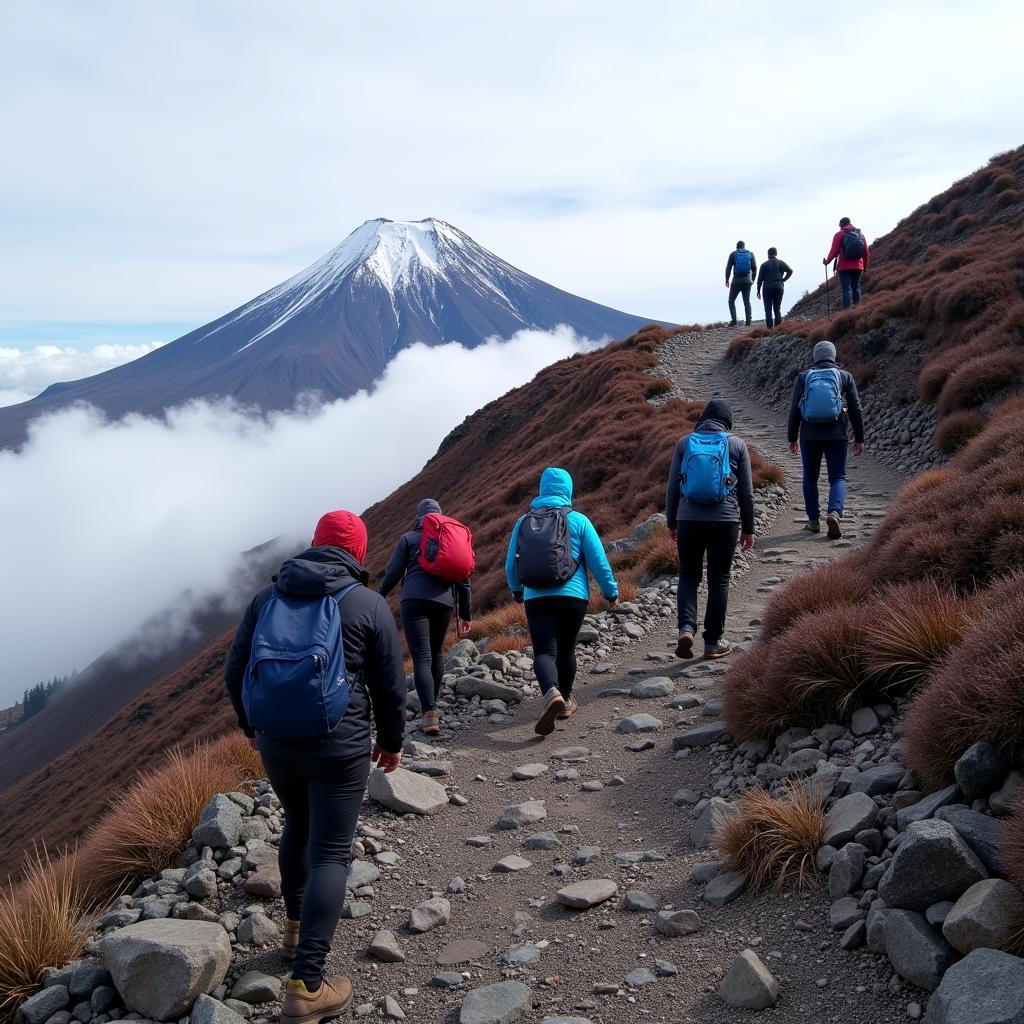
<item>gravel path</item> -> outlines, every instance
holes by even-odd
[[[446,783],[469,799],[465,807],[452,806],[435,819],[390,819],[386,844],[400,854],[396,866],[382,869],[369,915],[340,925],[330,969],[351,974],[362,1013],[379,1020],[381,997],[393,995],[409,1021],[454,1024],[466,990],[508,979],[525,981],[533,990],[534,1010],[521,1020],[541,1022],[547,1016],[575,1016],[601,1024],[616,1022],[732,1022],[757,1015],[725,1007],[715,993],[735,954],[748,947],[755,949],[781,984],[782,996],[766,1017],[787,1022],[863,1024],[907,1020],[907,1004],[920,996],[897,982],[887,961],[864,951],[843,953],[828,921],[829,900],[824,892],[743,897],[719,910],[707,905],[689,878],[693,866],[714,856],[689,846],[690,812],[673,804],[672,795],[682,787],[709,794],[714,755],[699,750],[684,760],[673,760],[672,739],[675,723],[697,724],[715,717],[718,682],[729,666],[663,660],[674,641],[674,621],[665,624],[616,658],[613,672],[578,679],[579,713],[544,741],[533,736],[533,708],[522,708],[510,726],[475,725],[442,742],[453,769]],[[850,508],[844,541],[834,544],[801,532],[798,461],[787,454],[781,417],[739,392],[720,356],[733,332],[725,328],[675,338],[664,346],[657,374],[668,376],[685,397],[731,399],[736,432],[789,471],[790,514],[780,516],[769,536],[759,537],[751,572],[732,592],[728,635],[741,646],[753,640],[763,603],[780,581],[865,540],[902,481],[868,455],[850,462]],[[663,938],[653,931],[654,913],[623,909],[624,890],[649,892],[658,908],[689,908],[701,915],[701,930],[687,937]],[[592,910],[574,911],[555,904],[555,891],[570,882],[603,878],[617,882],[618,894]],[[451,923],[416,936],[407,930],[408,909],[435,893],[451,900]],[[646,751],[631,752],[615,726],[624,716],[651,713],[665,724]],[[512,832],[494,827],[504,807],[532,798],[545,801],[547,819]],[[403,963],[379,964],[366,957],[366,947],[379,927],[393,930],[408,958]],[[672,676],[675,694],[643,701],[627,696],[638,677]],[[437,958],[451,942],[473,940],[487,950],[468,963],[441,967]],[[538,959],[521,966],[505,966],[500,955],[522,942],[540,946]],[[431,987],[430,978],[440,971],[467,971],[471,976],[460,990]],[[648,985],[628,986],[624,977],[640,967],[658,975],[657,960],[673,965]],[[512,781],[512,769],[536,761],[550,768],[533,781]],[[549,850],[523,848],[527,835],[553,831],[559,846]],[[513,873],[496,873],[493,865],[511,853],[524,857],[531,866]],[[615,854],[653,850],[666,859],[622,864]],[[252,957],[245,966],[280,973],[277,954]],[[686,713],[667,707],[672,699],[688,692],[702,703]],[[555,752],[568,747],[587,748],[576,761],[558,761]],[[573,863],[581,847],[601,848],[585,866]],[[555,781],[555,771],[568,766],[578,770],[578,781]],[[465,881],[465,892],[449,894],[446,887],[456,877]],[[488,835],[489,847],[468,845],[467,838]]]

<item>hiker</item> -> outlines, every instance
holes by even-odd
[[[457,632],[460,637],[467,635],[472,626],[471,593],[468,575],[458,581],[453,581],[428,568],[422,550],[425,518],[443,516],[438,501],[428,498],[420,501],[417,507],[414,528],[400,537],[387,564],[380,587],[381,596],[387,596],[401,579],[401,621],[410,655],[413,661],[415,684],[422,712],[420,730],[427,735],[440,734],[441,720],[436,704],[444,672],[443,645],[457,600],[458,624]]]
[[[782,323],[781,307],[785,283],[793,275],[793,271],[785,262],[778,258],[777,248],[771,246],[767,251],[768,259],[759,268],[756,284],[758,300],[763,297],[766,326],[771,328]]]
[[[577,668],[575,645],[590,599],[588,572],[592,573],[610,609],[616,606],[619,588],[596,529],[585,515],[572,508],[573,480],[565,469],[548,467],[541,474],[539,494],[531,503],[531,511],[518,519],[512,531],[506,561],[506,577],[515,602],[523,601],[534,654],[534,670],[543,693],[543,706],[534,731],[543,737],[553,732],[556,719],[568,719],[579,708],[572,691]]]
[[[794,381],[788,422],[788,440],[790,453],[802,455],[803,473],[803,493],[808,521],[802,529],[814,533],[820,533],[820,515],[818,481],[822,458],[826,461],[829,491],[826,521],[828,538],[834,540],[842,536],[841,524],[845,503],[848,424],[852,425],[854,434],[853,453],[858,456],[863,453],[864,433],[862,410],[855,381],[849,372],[837,367],[835,345],[825,339],[815,344],[812,354],[813,367],[800,373]]]
[[[863,272],[867,269],[869,260],[869,250],[867,242],[860,230],[853,226],[849,217],[842,217],[839,222],[839,231],[834,235],[829,253],[822,262],[825,266],[838,257],[838,273],[841,288],[843,309],[859,305],[861,298],[861,280]]]
[[[752,320],[752,312],[750,300],[750,294],[757,268],[753,253],[746,249],[744,241],[740,240],[736,244],[736,249],[729,255],[725,270],[725,285],[730,288],[728,303],[731,317],[730,326],[737,326],[736,297],[742,292],[745,313],[745,322],[749,326]],[[732,282],[730,287],[730,275],[732,275]]]
[[[697,623],[697,597],[706,555],[708,588],[703,634],[705,659],[718,659],[732,654],[732,645],[724,639],[731,569],[737,542],[745,552],[754,545],[754,502],[749,452],[743,439],[731,433],[733,424],[731,408],[723,399],[709,400],[690,434],[677,441],[672,457],[666,493],[666,515],[670,536],[676,542],[679,562],[677,657],[691,659]]]
[[[369,588],[364,564],[368,538],[362,519],[349,511],[334,511],[320,518],[309,549],[283,563],[272,584],[257,592],[244,614],[225,663],[225,683],[240,726],[261,756],[267,777],[286,812],[279,850],[281,885],[286,913],[281,957],[293,963],[280,1018],[286,1024],[317,1021],[343,1013],[352,1001],[352,984],[346,976],[325,977],[325,964],[344,902],[350,851],[372,760],[387,774],[399,767],[404,734],[406,689],[400,640],[393,616],[384,599]],[[371,709],[377,738],[371,754]]]

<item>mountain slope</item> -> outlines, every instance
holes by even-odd
[[[88,401],[113,416],[135,412],[158,415],[166,408],[200,397],[228,397],[266,411],[292,408],[299,394],[313,391],[326,401],[348,396],[371,385],[398,351],[420,341],[431,346],[455,341],[472,348],[493,335],[504,339],[525,328],[549,330],[563,323],[582,336],[596,339],[624,337],[649,322],[562,291],[509,265],[456,228],[441,221],[396,222],[380,219],[366,222],[328,254],[298,274],[228,314],[135,361],[83,380],[53,385],[32,401],[0,410],[0,447],[20,444],[30,419],[78,401]]]

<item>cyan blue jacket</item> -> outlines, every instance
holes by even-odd
[[[615,600],[618,596],[618,586],[597,531],[588,518],[577,510],[571,510],[567,517],[569,527],[572,556],[579,564],[579,568],[572,578],[561,586],[541,589],[525,587],[519,581],[516,568],[516,547],[522,516],[516,523],[511,535],[505,566],[508,585],[514,596],[522,595],[524,600],[543,597],[562,596],[589,600],[588,569],[593,576],[606,600]],[[541,477],[539,494],[531,503],[532,508],[559,507],[570,507],[572,503],[573,482],[569,473],[561,468],[546,468]]]

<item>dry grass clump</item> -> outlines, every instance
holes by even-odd
[[[863,637],[864,656],[868,672],[885,688],[897,687],[903,693],[915,688],[946,655],[961,642],[979,612],[978,601],[961,597],[930,580],[888,587],[872,607],[872,621]]]
[[[937,450],[947,455],[953,455],[984,429],[986,417],[975,409],[961,409],[952,412],[941,420],[936,430],[934,441]]]
[[[485,646],[486,652],[506,653],[513,651],[521,651],[523,647],[529,643],[529,637],[524,635],[500,634],[487,639]]]
[[[824,813],[819,798],[794,785],[780,799],[759,788],[748,791],[736,803],[737,815],[722,822],[714,837],[714,844],[722,856],[728,870],[741,871],[747,875],[749,889],[755,893],[764,889],[805,888],[817,879],[815,856],[824,834]]]
[[[43,971],[48,967],[62,966],[83,953],[91,931],[89,915],[93,909],[78,879],[74,854],[55,865],[46,853],[37,850],[33,855],[27,856],[23,879],[16,885],[0,890],[0,1014],[10,1014],[20,1002],[39,988]]]
[[[974,742],[985,740],[1015,761],[1024,751],[1024,592],[1019,591],[996,606],[990,603],[959,645],[944,659],[912,701],[906,716],[905,743],[908,766],[929,786],[938,787],[952,780],[955,761]]]
[[[948,377],[940,390],[936,405],[941,418],[957,410],[977,407],[1006,388],[1015,387],[1019,388],[1024,380],[1024,353],[1009,346],[1002,346],[961,364]]]
[[[677,544],[666,531],[659,531],[639,549],[640,557],[637,566],[641,579],[650,580],[677,574],[679,570]]]
[[[654,378],[645,390],[645,398],[650,399],[672,392],[673,385],[671,381],[665,378]]]
[[[999,863],[1008,879],[1024,890],[1024,798],[1018,798],[1009,817],[1004,823],[999,840]],[[1014,951],[1018,956],[1024,945],[1024,921],[1021,921],[1021,933],[1014,944]]]
[[[481,615],[475,617],[469,635],[473,640],[485,637],[494,637],[500,634],[507,634],[511,633],[520,635],[526,631],[527,625],[524,604],[508,601]]]

